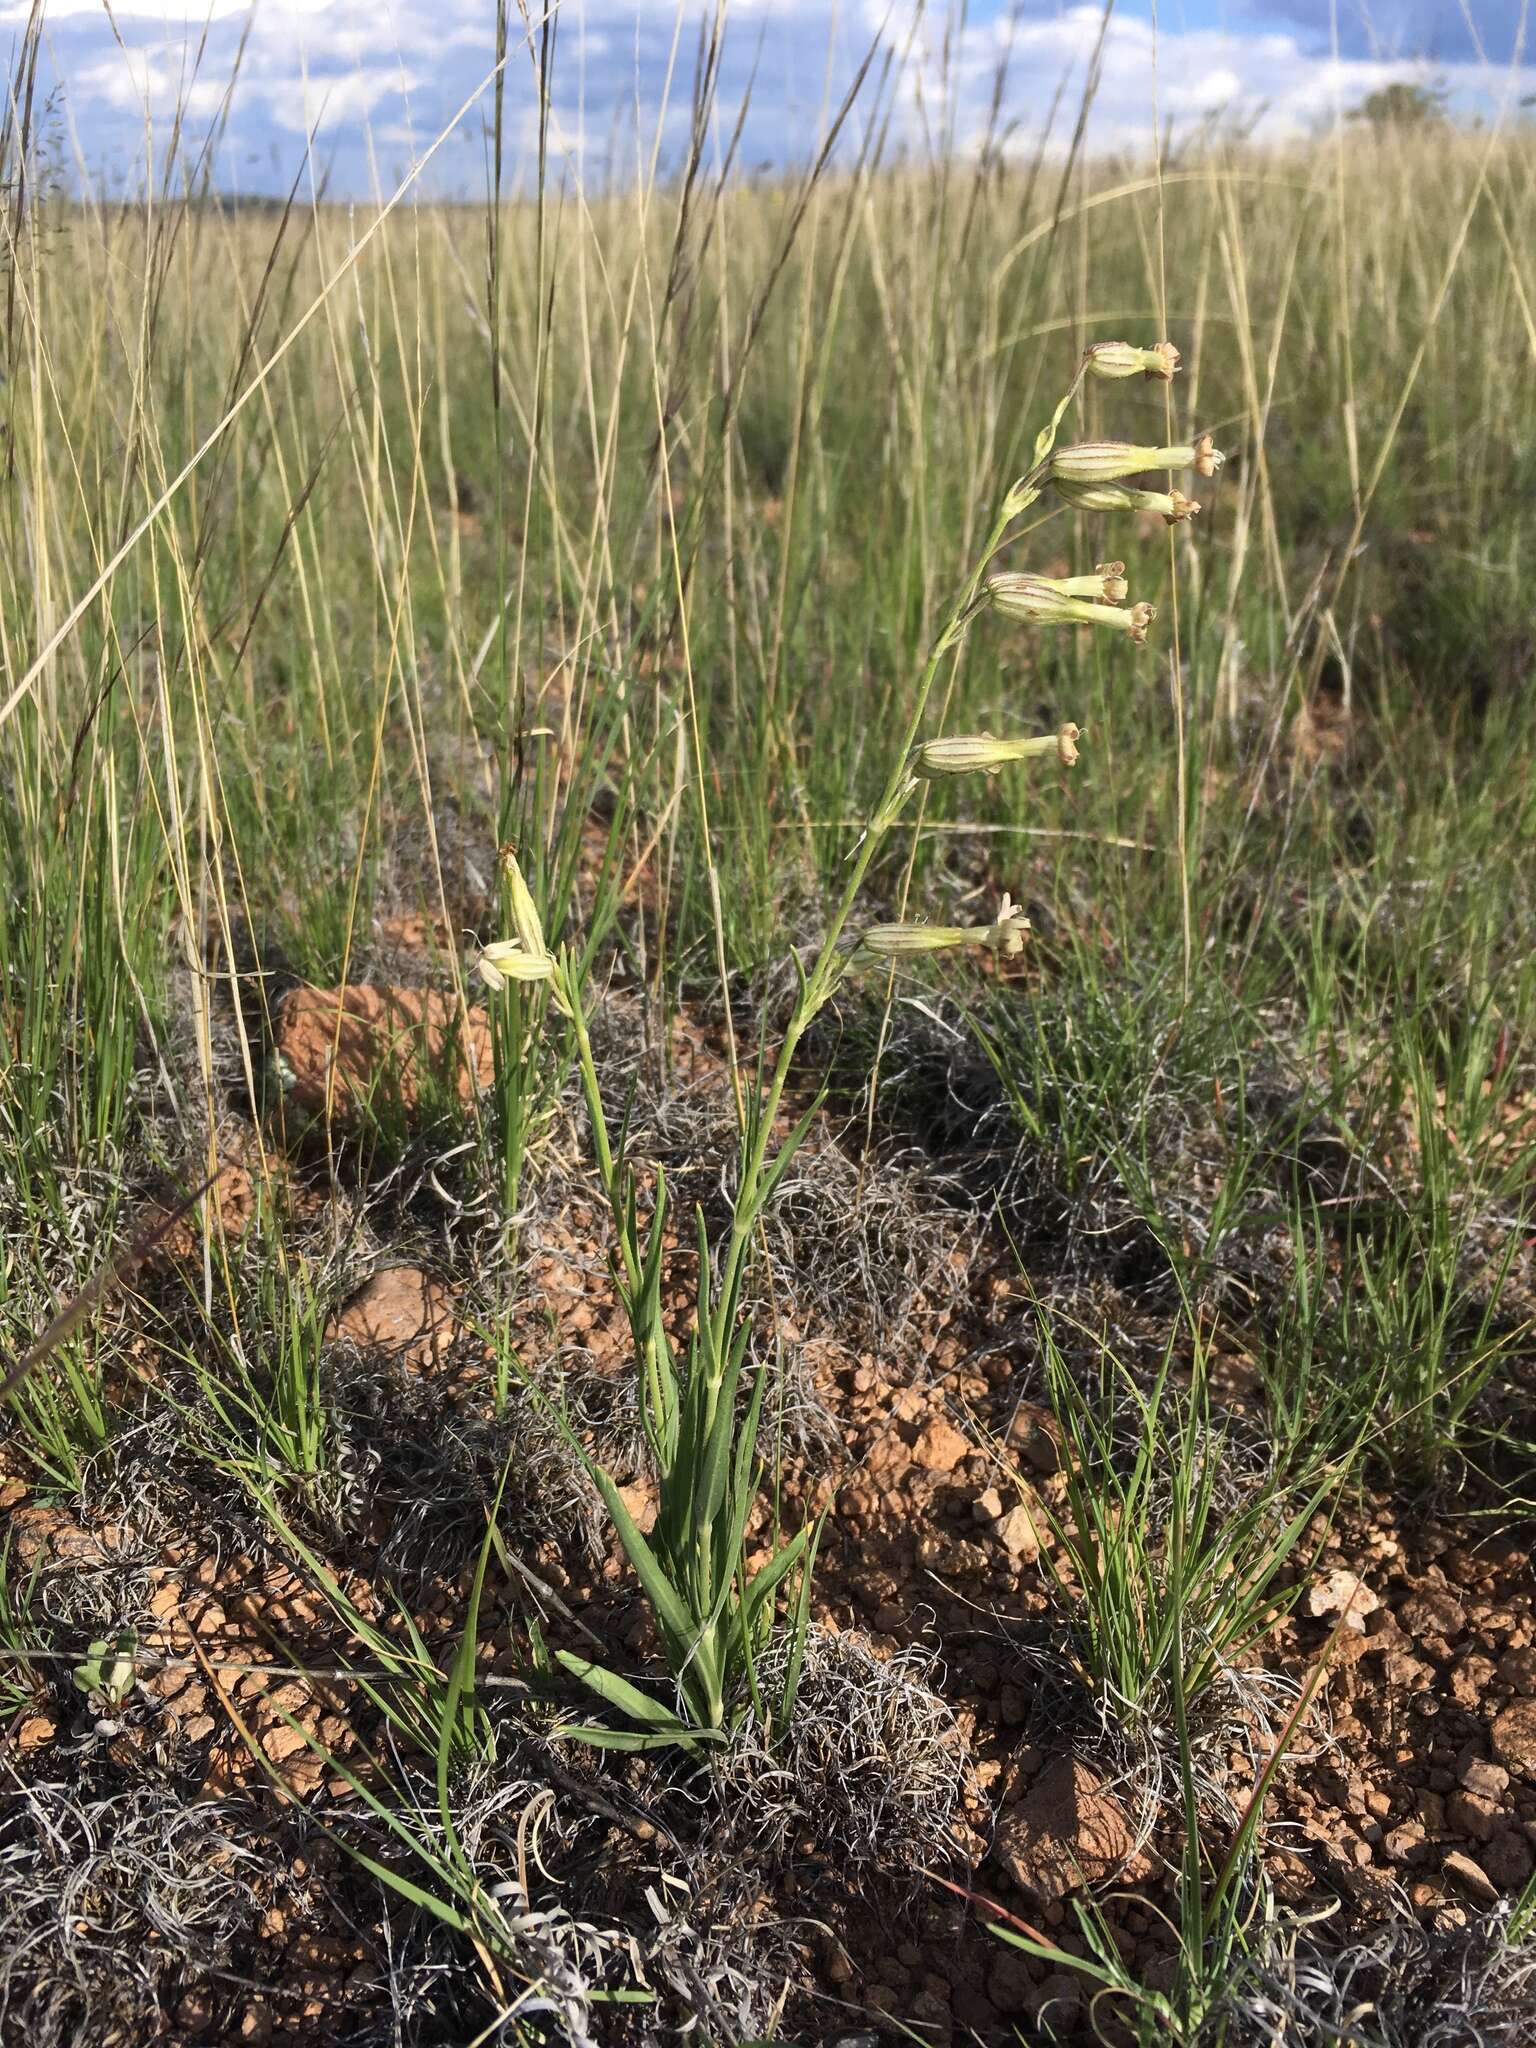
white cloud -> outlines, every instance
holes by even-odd
[[[179,102],[194,124],[216,113],[248,15],[251,25],[234,102],[230,149],[292,166],[295,140],[320,119],[346,179],[370,187],[369,144],[409,156],[425,151],[494,62],[488,0],[255,0],[113,0],[127,51],[117,46],[98,0],[49,0],[45,33],[78,133],[130,152],[141,145],[145,115],[158,130]],[[1295,34],[1166,28],[1155,38],[1148,21],[1125,13],[1113,19],[1104,47],[1089,144],[1124,149],[1147,144],[1157,119],[1183,134],[1214,120],[1250,127],[1263,139],[1292,140],[1391,80],[1423,75],[1411,62],[1313,56]],[[906,46],[913,0],[732,0],[718,114],[723,131],[750,82],[754,102],[741,154],[746,165],[804,155],[818,138],[829,86],[834,101],[878,28],[898,51]],[[897,137],[920,147],[939,137],[946,93],[956,93],[958,143],[979,141],[999,62],[1010,63],[1004,115],[1019,151],[1032,150],[1053,91],[1065,75],[1069,110],[1087,72],[1103,18],[1097,5],[1071,5],[1053,17],[979,20],[943,39],[941,10],[930,7],[895,85]],[[664,133],[675,147],[685,135],[700,0],[678,28],[675,0],[562,0],[557,44],[554,122],[560,152],[599,168],[619,131],[627,152],[655,126],[668,67],[677,57]],[[1462,63],[1436,69],[1463,104],[1489,111],[1510,74]],[[526,53],[515,47],[507,71],[507,122],[519,133],[534,100]],[[28,13],[26,0],[0,0],[0,22],[13,26]],[[1536,71],[1526,68],[1513,81],[1525,93],[1536,89]],[[194,75],[192,51],[205,33],[207,48]],[[471,174],[460,150],[454,175]],[[478,114],[461,131],[477,134]]]

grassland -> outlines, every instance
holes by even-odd
[[[1528,135],[1348,129],[1301,153],[1208,147],[1161,163],[881,158],[879,119],[804,180],[719,176],[708,152],[673,178],[597,194],[560,175],[492,208],[89,204],[16,181],[35,138],[8,132],[0,665],[0,1357],[16,1361],[111,1258],[123,1267],[11,1391],[0,1442],[0,2039],[447,2043],[838,2038],[1516,2045],[1536,2032],[1536,1605],[1532,1589],[1536,638],[1526,580],[1536,515],[1536,149]],[[1228,456],[1192,523],[1028,505],[998,563],[1061,576],[1114,557],[1159,615],[1147,638],[950,616],[1089,343],[1170,338],[1183,355],[1175,383],[1084,382],[1058,436],[1160,445],[1208,429]],[[853,924],[987,925],[1007,889],[1033,926],[1024,951],[883,959],[803,991],[851,875]],[[927,679],[920,733],[1079,734],[1080,760],[928,782],[866,838]],[[509,848],[560,982],[485,989],[475,963],[523,927]]]

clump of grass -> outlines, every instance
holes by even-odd
[[[1096,1374],[1066,1360],[1043,1313],[1039,1316],[1047,1389],[1059,1439],[1061,1499],[1038,1507],[1053,1539],[1041,1552],[1056,1598],[1062,1646],[1098,1722],[1099,1736],[1139,1788],[1150,1818],[1178,1802],[1183,1782],[1197,1789],[1202,1808],[1237,1817],[1227,1782],[1227,1750],[1239,1742],[1255,1762],[1294,1699],[1296,1687],[1262,1669],[1263,1641],[1300,1596],[1317,1543],[1315,1519],[1339,1488],[1344,1462],[1297,1475],[1234,1457],[1230,1428],[1212,1413],[1207,1342],[1197,1327],[1169,1346],[1148,1384],[1100,1344]]]
[[[956,1714],[941,1695],[936,1658],[917,1647],[882,1658],[860,1637],[813,1626],[806,1631],[797,1676],[791,1666],[797,1647],[784,1639],[770,1646],[758,1665],[758,1682],[771,1714],[795,1679],[793,1711],[782,1718],[783,1736],[770,1750],[754,1732],[743,1731],[717,1762],[717,1784],[729,1808],[731,1836],[767,1866],[785,1858],[819,1854],[848,1868],[906,1882],[926,1867],[945,1867],[957,1854],[953,1825],[960,1813],[969,1762]]]
[[[1536,2006],[1536,1950],[1527,1927],[1502,1912],[1474,1915],[1459,1929],[1426,1928],[1401,1908],[1375,1934],[1333,1949],[1314,1933],[1276,1937],[1237,1974],[1227,2003],[1231,2039],[1281,2039],[1300,2048],[1326,2048],[1345,2039],[1355,2048],[1519,2048],[1529,2037],[1531,2012]]]
[[[114,2027],[126,2038],[152,2038],[185,1978],[240,1968],[238,1947],[274,1895],[275,1866],[251,1839],[249,1809],[230,1802],[185,1803],[177,1789],[164,1782],[92,1797],[65,1783],[40,1782],[12,1792],[0,1821],[0,1864],[7,1878],[0,1896],[0,2028],[42,2048],[106,2039]]]

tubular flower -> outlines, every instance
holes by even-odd
[[[1054,752],[1067,765],[1077,758],[1074,743],[1079,734],[1079,727],[1068,724],[1057,734],[1013,740],[999,739],[988,733],[950,736],[927,741],[916,749],[913,760],[913,775],[926,780],[970,773],[995,774],[1005,765]]]
[[[838,949],[849,956],[855,966],[902,959],[967,947],[981,947],[1009,957],[1021,953],[1029,922],[1005,893],[995,918],[988,924],[968,926],[935,926],[916,924],[883,924],[844,934]]]
[[[1156,615],[1154,607],[1142,603],[1128,609],[1061,595],[1060,591],[1025,576],[999,574],[989,578],[988,588],[992,604],[1006,616],[1024,619],[1037,624],[1082,624],[1100,626],[1128,633],[1136,644],[1144,644],[1147,627]]]
[[[1124,579],[1124,562],[1098,564],[1093,574],[1067,577],[1031,576],[1030,581],[1047,590],[1053,590],[1064,596],[1086,597],[1112,604],[1122,603],[1129,589]]]
[[[1087,484],[1110,483],[1150,471],[1192,467],[1196,452],[1193,444],[1151,446],[1104,441],[1082,443],[1056,450],[1051,458],[1050,473],[1053,480]]]
[[[1085,352],[1086,367],[1091,374],[1108,379],[1122,379],[1140,374],[1149,380],[1171,381],[1180,364],[1180,351],[1170,342],[1164,341],[1148,348],[1140,348],[1124,342],[1108,342],[1093,344]]]
[[[487,987],[498,993],[511,982],[530,983],[553,980],[557,964],[551,954],[529,952],[518,939],[494,942],[483,949],[476,962],[476,971]]]
[[[1050,474],[1053,481],[1092,485],[1115,482],[1153,470],[1195,468],[1200,475],[1214,475],[1224,459],[1207,433],[1196,442],[1154,447],[1103,441],[1083,443],[1057,450],[1051,458]]]
[[[553,981],[558,964],[548,950],[540,916],[511,846],[501,849],[501,865],[508,887],[512,920],[517,934],[515,939],[496,941],[484,948],[476,962],[476,972],[487,987],[498,993],[510,982],[531,983]]]
[[[1001,900],[997,915],[990,926],[981,931],[981,943],[1004,957],[1017,956],[1023,949],[1025,935],[1030,928],[1028,920],[1019,907],[1014,905],[1009,894],[1005,892]]]
[[[1149,511],[1157,513],[1170,525],[1193,518],[1200,510],[1199,504],[1176,490],[1168,492],[1140,489],[1120,483],[1083,484],[1058,479],[1055,487],[1062,498],[1079,510],[1113,512]]]

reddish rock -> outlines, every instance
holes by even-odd
[[[1491,1730],[1492,1746],[1497,1760],[1510,1771],[1536,1777],[1536,1700],[1522,1699],[1512,1704],[1497,1716]]]
[[[1406,1691],[1421,1691],[1432,1683],[1434,1676],[1433,1668],[1422,1659],[1395,1650],[1387,1653],[1383,1660],[1384,1673],[1389,1683]]]
[[[1038,1505],[1031,1496],[1020,1502],[997,1520],[994,1533],[1012,1558],[1021,1563],[1029,1563],[1038,1558],[1042,1547],[1042,1535],[1047,1523]]]
[[[1020,2015],[1035,1996],[1037,1968],[1024,1953],[1009,1946],[1000,1946],[988,1969],[986,1992],[989,2002],[996,2011],[1005,2017]]]
[[[1083,2002],[1082,1979],[1069,1971],[1057,1971],[1048,1976],[1038,1989],[1031,2003],[1032,2016],[1037,2024],[1050,2027],[1053,2032],[1070,2031],[1078,2020]]]
[[[1491,1881],[1503,1892],[1517,1891],[1529,1880],[1536,1863],[1531,1844],[1519,1829],[1507,1827],[1500,1829],[1482,1849],[1480,1860]]]
[[[1500,1682],[1524,1696],[1536,1698],[1536,1646],[1508,1650],[1498,1662],[1497,1673]]]
[[[1366,1617],[1380,1608],[1379,1598],[1356,1572],[1342,1569],[1326,1572],[1309,1588],[1305,1600],[1307,1612],[1318,1619],[1343,1615],[1349,1627],[1358,1632],[1364,1632]]]
[[[1422,1821],[1409,1820],[1387,1833],[1382,1844],[1386,1854],[1392,1861],[1403,1863],[1411,1861],[1424,1849],[1426,1838]]]
[[[232,1242],[243,1236],[257,1212],[257,1182],[248,1166],[237,1157],[220,1162],[212,1185],[190,1212],[178,1219],[158,1245],[154,1255],[155,1263],[185,1263],[202,1258],[205,1221],[215,1245],[223,1238]]]
[[[913,1461],[931,1472],[943,1475],[951,1474],[971,1452],[972,1446],[964,1436],[942,1417],[934,1417],[920,1433],[912,1449]]]
[[[443,1285],[419,1269],[393,1266],[374,1275],[331,1323],[327,1333],[329,1340],[349,1342],[362,1350],[386,1353],[414,1370],[424,1370],[436,1363],[453,1339],[456,1329],[453,1297]]]
[[[1495,1833],[1500,1821],[1500,1810],[1493,1802],[1466,1791],[1451,1793],[1446,1802],[1446,1822],[1453,1832],[1469,1840],[1486,1843]]]
[[[276,1764],[282,1763],[306,1750],[307,1744],[303,1733],[298,1728],[282,1723],[268,1732],[262,1739],[261,1747],[270,1761]]]
[[[1048,1901],[1062,1898],[1085,1882],[1094,1883],[1114,1876],[1133,1854],[1135,1843],[1124,1810],[1087,1763],[1070,1756],[1054,1759],[1034,1782],[1019,1803],[1006,1811],[998,1823],[992,1853],[1016,1884]]]
[[[1444,1858],[1443,1866],[1445,1873],[1470,1895],[1487,1904],[1495,1902],[1499,1895],[1498,1890],[1480,1864],[1469,1856],[1457,1851],[1450,1851]]]
[[[1400,1624],[1417,1642],[1432,1638],[1451,1639],[1459,1636],[1466,1631],[1466,1615],[1462,1605],[1448,1590],[1428,1588],[1409,1596],[1397,1610]]]
[[[1060,1462],[1058,1429],[1054,1418],[1048,1409],[1026,1403],[1017,1410],[1007,1430],[1007,1441],[1018,1450],[1024,1462],[1043,1477],[1057,1472]]]
[[[655,1526],[659,1506],[656,1488],[652,1482],[643,1479],[632,1484],[618,1488],[619,1496],[642,1535],[649,1535]]]
[[[433,1077],[467,1102],[475,1088],[489,1087],[494,1071],[489,1019],[483,1010],[471,1011],[466,1024],[454,999],[438,991],[354,984],[331,990],[297,989],[282,1000],[274,1021],[275,1046],[289,1100],[308,1113],[346,1114],[369,1102],[395,1104],[408,1113],[417,1109]]]
[[[1460,1781],[1465,1790],[1483,1799],[1495,1802],[1501,1801],[1510,1783],[1509,1772],[1496,1763],[1474,1755],[1462,1763],[1459,1773]]]
[[[1450,1687],[1452,1696],[1458,1705],[1471,1710],[1479,1706],[1495,1673],[1493,1660],[1475,1651],[1463,1655],[1452,1669]]]

